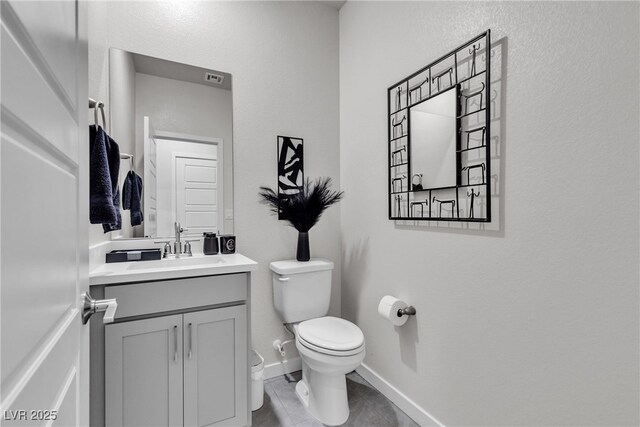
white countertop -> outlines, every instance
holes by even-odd
[[[240,254],[236,254],[206,256],[202,254],[176,259],[166,259],[151,261],[143,261],[112,263],[101,264],[90,272],[90,285],[101,285],[182,278],[248,272],[257,270],[258,263]]]

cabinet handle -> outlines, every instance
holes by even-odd
[[[177,325],[174,325],[174,361],[177,361],[178,355],[178,334]]]
[[[188,324],[189,330],[189,347],[188,356],[190,360],[192,356],[192,345],[193,341],[192,334],[192,323],[190,323]]]

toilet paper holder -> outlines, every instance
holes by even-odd
[[[408,315],[406,316],[412,315],[416,315],[416,309],[412,306],[408,306],[404,308],[398,310],[397,315],[398,317],[402,317],[404,315]]]

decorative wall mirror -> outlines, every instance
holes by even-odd
[[[413,220],[491,222],[490,172],[490,103],[487,96],[490,88],[490,30],[488,30],[388,88],[388,160],[389,220]]]

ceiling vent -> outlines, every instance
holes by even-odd
[[[210,82],[208,83],[222,84],[224,77],[224,76],[217,74],[212,73],[210,72],[206,72],[205,75],[205,81]]]

